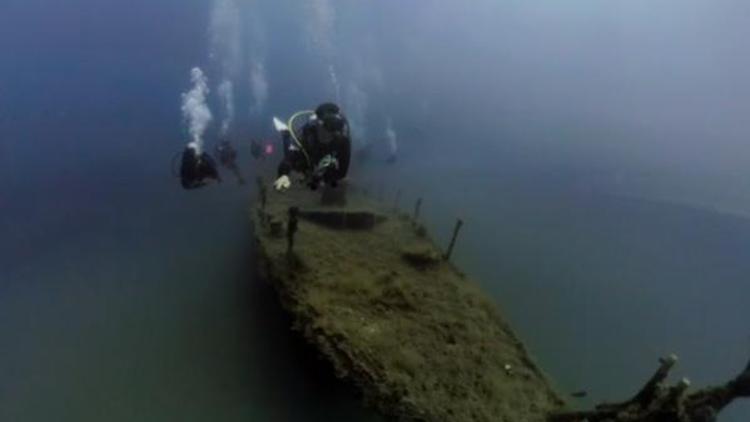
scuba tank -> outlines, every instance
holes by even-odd
[[[212,157],[205,152],[198,154],[196,148],[189,144],[183,151],[182,156],[179,175],[181,180],[181,184],[183,188],[188,190],[202,187],[206,185],[212,180],[219,182],[221,181],[216,165]]]

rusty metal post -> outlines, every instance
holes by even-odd
[[[415,222],[419,219],[422,202],[422,198],[419,198],[416,203],[414,213],[413,219]]]
[[[267,190],[264,182],[262,178],[261,177],[257,177],[256,182],[258,186],[260,199],[261,203],[261,210],[265,210],[265,208],[267,200]]]
[[[298,228],[298,215],[299,209],[296,207],[290,207],[288,212],[289,218],[287,228],[287,253],[289,256],[293,252],[294,242],[294,238]]]
[[[459,218],[456,223],[450,243],[446,252],[444,255],[444,260],[449,260],[451,256],[458,235],[461,228],[463,224],[463,221]]]

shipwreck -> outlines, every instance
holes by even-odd
[[[451,243],[444,250],[434,243],[419,219],[420,201],[409,215],[373,198],[351,183],[332,190],[311,191],[300,184],[285,193],[275,192],[258,179],[258,198],[250,213],[254,224],[260,276],[274,286],[285,309],[293,316],[294,327],[333,367],[337,375],[358,389],[366,403],[392,419],[412,421],[489,421],[628,422],[633,421],[696,422],[713,421],[724,407],[737,398],[750,396],[750,365],[738,376],[724,385],[690,392],[688,380],[667,386],[667,375],[678,359],[673,356],[663,358],[655,374],[631,400],[614,404],[603,404],[590,411],[573,410],[536,363],[490,298],[449,260],[463,221],[456,222]]]

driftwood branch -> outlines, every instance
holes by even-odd
[[[684,378],[674,386],[666,386],[666,380],[678,357],[672,355],[661,359],[659,368],[639,392],[631,399],[623,403],[598,405],[594,410],[562,413],[551,415],[549,419],[555,422],[696,422],[713,422],[721,411],[736,398],[750,397],[750,362],[739,376],[722,386],[706,388],[687,395],[691,383]]]

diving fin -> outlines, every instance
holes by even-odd
[[[276,117],[273,117],[273,122],[275,129],[279,132],[289,131],[288,127],[283,121]]]

